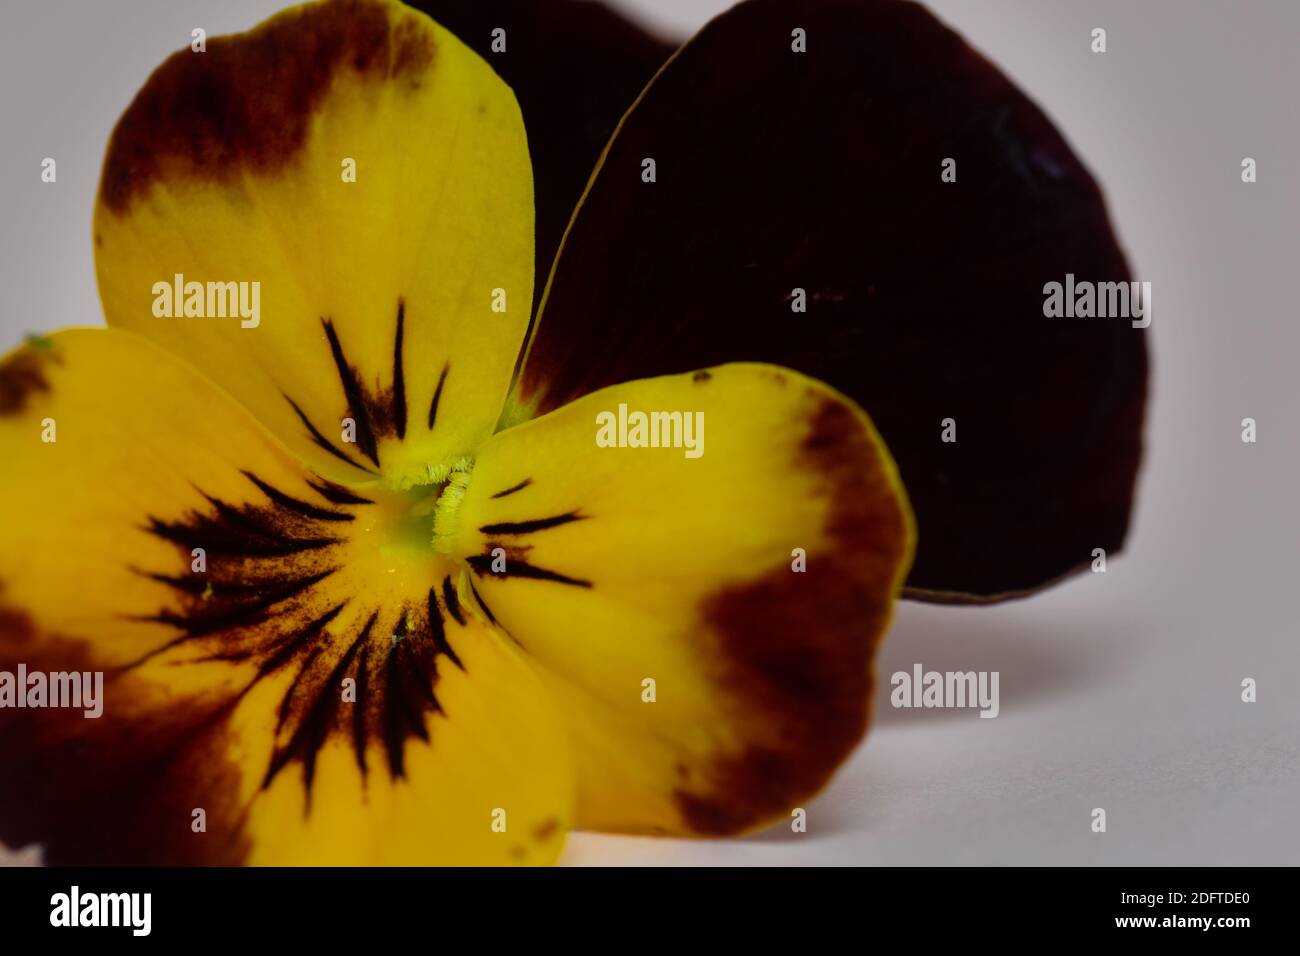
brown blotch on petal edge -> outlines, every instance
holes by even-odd
[[[403,8],[371,0],[337,0],[281,15],[244,34],[208,38],[206,52],[178,51],[157,68],[120,119],[109,141],[99,193],[107,208],[120,215],[158,179],[171,178],[234,182],[246,171],[264,175],[285,168],[302,150],[311,117],[339,74],[346,70],[374,79],[417,85],[435,55],[433,36],[409,16],[394,23],[390,14]]]
[[[34,393],[49,393],[51,388],[44,369],[46,362],[55,360],[51,354],[29,345],[18,350],[0,362],[0,416],[16,415],[25,409],[28,401]]]
[[[539,823],[533,828],[532,833],[533,838],[538,842],[546,842],[560,832],[561,828],[560,822],[557,818],[549,817]]]
[[[729,835],[781,817],[822,788],[866,732],[873,685],[872,658],[889,620],[902,566],[908,557],[910,527],[905,509],[856,413],[844,403],[819,395],[820,403],[794,466],[824,475],[830,502],[824,532],[830,543],[808,554],[807,571],[795,574],[786,562],[755,582],[714,595],[703,608],[703,617],[726,667],[719,679],[764,734],[742,752],[720,758],[706,771],[707,787],[683,786],[674,794],[686,824],[695,834]]]
[[[5,784],[0,790],[0,841],[14,848],[40,842],[49,865],[234,865],[244,862],[250,846],[244,832],[244,812],[232,795],[239,793],[240,773],[225,755],[232,750],[226,722],[234,702],[233,694],[161,704],[149,700],[155,690],[129,673],[105,671],[102,717],[88,720],[81,709],[8,709],[0,723],[0,763],[4,766]],[[89,656],[84,643],[58,635],[39,634],[28,614],[0,606],[0,669],[15,672],[20,661],[32,672],[103,670]],[[192,831],[192,812],[201,807],[206,813],[206,833]]]

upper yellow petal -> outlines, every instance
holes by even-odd
[[[108,146],[94,218],[96,267],[108,323],[139,332],[188,359],[226,387],[314,468],[341,481],[368,481],[380,474],[390,485],[428,481],[429,469],[467,454],[492,431],[528,320],[532,293],[533,193],[527,141],[515,97],[485,62],[428,17],[389,0],[339,0],[290,8],[245,34],[208,39],[206,52],[180,51],[158,68],[121,118]]]

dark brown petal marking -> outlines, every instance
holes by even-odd
[[[309,480],[306,485],[334,507],[326,508],[275,487],[249,471],[243,473],[265,496],[266,502],[233,506],[207,495],[210,512],[191,511],[178,520],[150,519],[148,531],[177,545],[186,570],[194,547],[207,549],[207,571],[201,575],[133,569],[171,588],[179,598],[179,608],[164,608],[146,618],[174,627],[178,633],[128,668],[168,651],[183,651],[180,661],[245,660],[256,665],[255,677],[238,694],[242,696],[266,676],[290,668],[296,675],[280,701],[276,748],[262,782],[268,787],[290,763],[301,764],[308,812],[317,751],[332,734],[350,740],[363,778],[369,771],[365,754],[370,741],[381,741],[391,777],[403,775],[405,741],[410,737],[428,740],[427,713],[439,709],[434,691],[440,654],[464,669],[449,642],[433,591],[426,605],[364,608],[347,634],[333,627],[348,601],[335,602],[323,583],[338,570],[342,540],[329,533],[371,502],[331,483]],[[342,704],[343,679],[356,681],[356,703]],[[453,618],[465,622],[453,596],[448,600]]]
[[[378,466],[379,462],[376,438],[386,436],[404,437],[407,413],[402,351],[403,347],[405,307],[403,299],[399,298],[394,336],[392,384],[386,392],[372,394],[361,382],[356,369],[348,362],[332,321],[322,319],[347,405],[355,420],[357,444],[364,454]]]
[[[573,512],[545,518],[514,522],[504,522],[485,525],[479,528],[480,532],[486,535],[524,535],[564,525],[574,521],[583,520],[586,516]]]
[[[442,613],[437,601],[436,589],[430,589],[427,600],[427,618],[432,639],[438,652],[444,654],[459,668],[464,671],[464,666],[456,653],[447,640]],[[449,579],[445,579],[444,588],[446,588]]]
[[[337,370],[349,413],[355,423],[356,444],[359,450],[377,466],[379,462],[375,433],[375,425],[372,421],[373,403],[361,386],[356,369],[347,362],[343,349],[331,320],[321,319]],[[399,322],[399,343],[401,326]]]
[[[127,665],[127,669],[136,667],[161,654],[193,639],[229,633],[265,624],[269,619],[269,610],[274,606],[299,597],[333,573],[334,568],[309,576],[243,585],[237,589],[222,588],[219,600],[199,600],[194,608],[181,613],[166,610],[150,615],[139,615],[131,619],[162,623],[180,629],[182,633]],[[196,592],[193,584],[186,582],[172,587],[191,595]],[[170,584],[172,580],[150,574],[156,580]],[[214,586],[210,597],[219,597]],[[205,588],[198,592],[200,599],[207,592]]]
[[[446,576],[443,583],[443,598],[447,611],[457,623],[463,626],[466,622],[461,610],[456,589],[450,577]]]
[[[301,656],[298,675],[280,707],[279,733],[288,735],[288,742],[276,752],[263,784],[269,786],[281,770],[296,760],[302,764],[305,789],[309,801],[317,751],[331,733],[349,737],[363,779],[369,771],[365,755],[372,738],[382,743],[390,776],[394,779],[404,776],[404,746],[408,737],[430,740],[427,713],[441,710],[434,689],[438,676],[437,657],[444,653],[460,666],[445,637],[435,603],[426,613],[418,608],[404,608],[392,619],[382,610],[373,611],[354,638],[341,637],[327,646],[317,646]],[[357,703],[342,707],[343,681],[348,677],[355,681]]]
[[[382,697],[384,708],[382,726],[385,749],[390,774],[395,779],[404,777],[404,742],[407,737],[415,737],[423,741],[430,740],[424,714],[430,711],[442,712],[434,690],[437,678],[437,657],[439,650],[426,631],[401,636],[384,654],[383,671],[387,692]]]
[[[470,588],[479,606],[491,624],[499,626],[499,623],[496,617],[477,590],[472,581],[469,581]],[[513,638],[513,635],[507,635]]]
[[[487,620],[518,646],[526,650],[522,642],[512,633],[501,625],[475,586],[472,579],[467,579],[471,592]]]
[[[352,719],[352,738],[354,754],[363,780],[368,776],[368,766],[366,758],[368,708],[372,699],[369,693],[369,643],[362,644],[356,678],[356,701],[350,708]],[[373,616],[368,623],[373,626]]]
[[[244,174],[265,175],[277,172],[294,161],[304,145],[312,120],[332,84],[349,72],[377,82],[390,78],[417,87],[435,55],[433,38],[407,16],[394,27],[389,17],[400,8],[368,0],[340,0],[313,5],[275,19],[240,37],[211,37],[202,56],[185,50],[172,55],[151,76],[117,124],[108,147],[99,193],[109,209],[121,216],[160,179],[211,181],[235,188]]]
[[[351,521],[356,516],[347,512],[339,512],[319,507],[292,497],[269,485],[247,470],[241,472],[278,505],[303,516],[322,521]]]
[[[314,653],[308,658],[282,703],[279,729],[293,726],[287,745],[276,748],[262,785],[268,788],[278,773],[294,760],[302,762],[306,812],[310,812],[311,789],[317,755],[329,735],[341,729],[347,732],[347,720],[339,721],[344,677],[352,676],[357,682],[357,704],[364,707],[361,682],[353,668],[357,654],[367,646],[379,612],[373,611],[359,632],[341,652],[336,654]],[[365,767],[363,747],[357,745],[354,737],[358,763],[364,773]],[[340,643],[336,642],[328,651],[338,650]]]
[[[508,544],[498,540],[487,540],[483,554],[471,556],[466,561],[478,575],[490,574],[498,578],[513,577],[547,581],[585,588],[593,587],[590,581],[569,576],[531,563],[527,558],[533,545]],[[487,536],[504,536],[515,537],[537,533],[587,518],[575,510],[558,515],[520,521],[491,523],[480,527],[479,532]],[[492,564],[495,559],[492,552],[499,549],[506,553],[505,571],[493,571]],[[527,479],[521,483],[492,497],[503,497],[528,485],[532,479]]]
[[[361,496],[340,485],[321,479],[308,481],[309,486],[332,504],[372,504],[372,500]]]
[[[326,439],[292,398],[287,395],[283,395],[307,429],[314,443],[336,458],[352,466],[370,474],[375,474],[374,470],[355,461],[348,455]]]
[[[307,647],[309,642],[316,640],[345,607],[349,603],[345,600],[336,604],[321,615],[310,621],[288,640],[279,642],[272,653],[263,659],[259,665],[259,674],[263,676],[273,672],[297,656]]]
[[[373,393],[363,385],[359,370],[350,363],[334,323],[329,317],[320,319],[338,376],[346,415],[352,418],[355,426],[355,443],[359,451],[375,465],[379,465],[377,438],[387,436],[404,438],[407,419],[407,407],[403,358],[405,307],[404,299],[399,298],[395,325],[391,385],[385,392]],[[308,430],[314,442],[335,457],[372,474],[374,470],[353,460],[351,456],[326,439],[292,398],[284,396]]]
[[[16,352],[0,363],[0,416],[15,415],[24,409],[30,396],[35,392],[48,393],[51,388],[44,374],[44,364],[51,359],[51,352],[29,345]]]
[[[558,820],[552,817],[544,820],[533,828],[532,833],[534,839],[540,842],[544,842],[556,834],[559,830],[560,825]]]
[[[404,320],[405,308],[404,300],[399,297],[394,347],[391,400],[391,413],[390,417],[395,435],[399,439],[404,438],[406,426],[407,415],[403,361]]]
[[[170,521],[150,516],[146,530],[158,537],[188,549],[203,547],[209,555],[251,557],[284,557],[323,549],[338,543],[339,539],[333,535],[299,534],[304,531],[316,532],[324,530],[318,523],[302,518],[297,523],[286,521],[284,511],[249,505],[233,506],[210,495],[202,495],[214,507],[215,515],[192,511],[179,520]]]
[[[467,562],[479,576],[489,575],[496,578],[519,578],[548,581],[585,588],[592,588],[592,582],[575,578],[508,557],[506,563],[506,570],[502,572],[492,572],[492,563],[494,559],[491,551],[497,548],[503,548],[509,553],[510,549],[500,542],[487,542],[485,554],[470,556]]]
[[[679,808],[691,829],[701,834],[729,834],[785,814],[819,789],[865,733],[870,704],[874,647],[889,617],[893,585],[905,544],[905,519],[854,413],[843,404],[823,397],[795,466],[826,475],[831,504],[824,530],[831,542],[822,552],[809,555],[806,574],[792,574],[786,564],[752,583],[714,594],[701,609],[708,632],[715,636],[724,667],[719,677],[758,729],[755,742],[741,753],[719,759],[707,774],[708,782],[685,785],[676,792]]]
[[[437,414],[443,390],[449,371],[449,363],[446,363],[442,370],[431,402],[427,420],[428,429],[432,430],[435,426]]]
[[[237,865],[245,860],[249,847],[242,830],[245,810],[237,801],[240,773],[227,756],[232,750],[227,720],[234,701],[217,697],[161,703],[152,688],[131,673],[107,671],[104,676],[105,714],[89,721],[76,709],[14,709],[5,711],[0,723],[3,783],[0,787],[0,841],[12,847],[42,843],[47,865],[141,865],[165,862],[183,865]],[[21,661],[32,671],[91,671],[100,667],[87,654],[84,641],[38,631],[31,617],[0,602],[0,669],[13,672]],[[197,806],[206,810],[207,833],[191,831],[191,811]]]
[[[519,483],[508,488],[493,494],[489,497],[495,499],[503,498],[518,492],[531,485],[532,479],[526,478]]]

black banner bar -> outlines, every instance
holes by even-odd
[[[947,939],[977,941],[1133,936],[1148,941],[1207,939],[1228,945],[1255,931],[1278,933],[1294,925],[1295,873],[1286,869],[799,869],[564,869],[542,870],[355,869],[165,870],[93,869],[0,869],[0,929],[7,943],[76,937],[79,942],[163,940],[167,942],[236,943],[259,939],[268,928],[302,943],[336,945],[351,939],[370,943],[416,937],[485,932],[493,943],[516,932],[534,945],[559,946],[570,936],[624,929],[625,938],[680,931],[735,940],[788,928],[865,941],[919,933],[918,944]]]

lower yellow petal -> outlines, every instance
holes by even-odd
[[[534,674],[510,641],[459,603],[455,568],[402,526],[401,498],[370,497],[324,481],[308,471],[228,395],[161,349],[127,332],[81,329],[23,348],[0,362],[0,497],[6,509],[0,533],[0,761],[0,840],[12,845],[44,843],[49,861],[111,863],[424,863],[547,862],[559,854],[573,799],[573,773],[565,731]],[[5,697],[21,671],[63,688],[64,697],[23,708]],[[51,707],[77,688],[80,706]]]
[[[438,708],[423,721],[428,739],[408,739],[398,777],[389,765],[388,739],[375,740],[366,749],[366,768],[359,772],[351,707],[337,707],[344,732],[331,735],[316,755],[308,803],[304,800],[303,769],[291,764],[268,785],[255,778],[245,830],[250,847],[248,863],[308,865],[367,864],[404,865],[547,864],[557,859],[571,820],[573,773],[566,734],[545,692],[527,664],[489,626],[467,614],[467,627],[450,626],[448,637],[462,665],[440,668],[433,688]],[[267,715],[275,713],[283,697],[280,687],[267,685],[258,700],[247,700],[245,738],[266,745]],[[370,697],[369,722],[379,729],[399,718],[374,696],[374,685],[406,662],[400,657],[394,662],[369,661]],[[276,764],[279,752],[262,750],[252,768]],[[280,733],[281,747],[292,738],[288,731]]]
[[[579,746],[579,825],[603,829],[701,834],[737,832],[785,816],[821,788],[866,731],[874,648],[886,627],[913,549],[911,517],[890,458],[861,410],[827,387],[796,373],[770,366],[730,365],[696,373],[646,380],[598,391],[539,419],[498,434],[481,448],[452,532],[455,554],[470,563],[473,599],[537,662]],[[657,444],[677,447],[633,447],[636,413],[673,413]]]

